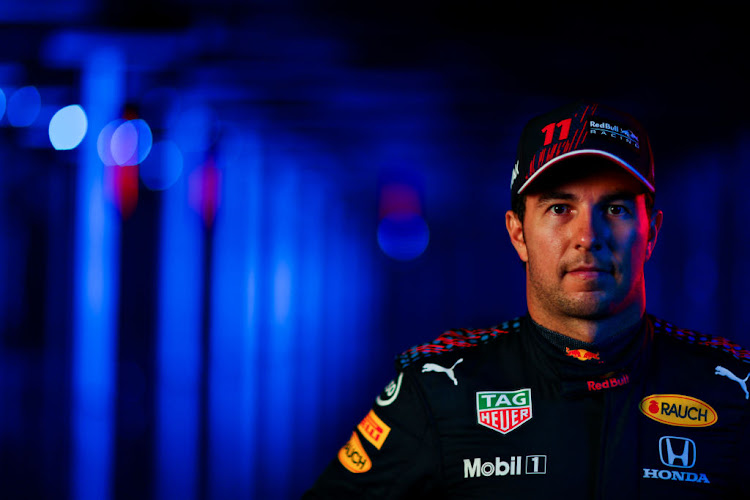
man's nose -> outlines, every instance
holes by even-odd
[[[577,249],[592,251],[600,250],[602,247],[602,240],[604,228],[601,223],[590,210],[582,209],[576,218],[575,223],[575,229],[574,242]]]

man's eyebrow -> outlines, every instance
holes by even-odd
[[[548,191],[540,194],[537,200],[537,204],[541,205],[552,200],[575,200],[577,197],[573,194],[568,192],[554,191]]]
[[[614,201],[634,201],[641,193],[628,190],[618,190],[605,195],[598,201],[601,203],[608,203]],[[567,200],[576,200],[577,196],[571,193],[562,191],[550,191],[540,194],[537,200],[538,205],[544,204],[550,201]]]

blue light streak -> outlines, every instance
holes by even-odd
[[[260,151],[255,137],[249,132],[241,136],[234,136],[223,141],[218,148],[217,166],[222,170],[222,205],[216,220],[212,269],[212,318],[210,330],[210,498],[252,498],[257,457],[254,452],[261,434],[257,412],[259,404],[258,381],[264,375],[258,370],[259,327],[255,304],[256,281],[260,266],[260,201],[262,193]]]
[[[186,500],[197,498],[200,493],[201,470],[199,461],[201,409],[200,396],[202,365],[202,336],[203,230],[200,220],[186,202],[189,188],[187,176],[181,176],[168,190],[164,191],[160,243],[159,305],[157,330],[156,447],[155,498],[167,500],[178,498]],[[201,159],[194,156],[167,156],[162,159],[167,162],[179,161],[180,165],[165,164],[167,170],[194,170]],[[169,140],[176,139],[173,129]]]
[[[72,368],[72,429],[71,498],[76,500],[105,499],[112,495],[114,377],[116,352],[116,326],[119,280],[118,268],[120,227],[115,208],[107,198],[104,173],[93,142],[90,137],[85,140],[81,149],[77,183],[77,202],[75,220],[75,233]],[[102,49],[91,53],[83,70],[82,93],[84,106],[90,110],[90,124],[95,129],[101,127],[119,112],[122,101],[122,61],[120,53],[114,49]]]
[[[305,426],[295,426],[288,438],[288,447],[295,450],[295,456],[304,462],[315,463],[316,453],[320,448],[319,432],[321,421],[322,385],[324,365],[324,351],[327,347],[326,343],[321,341],[326,335],[324,322],[327,294],[325,278],[326,274],[324,252],[336,242],[337,235],[333,228],[329,226],[326,212],[328,196],[327,184],[317,175],[306,171],[302,176],[302,184],[305,190],[304,209],[299,214],[299,228],[300,238],[304,243],[304,250],[299,255],[299,316],[304,319],[304,331],[295,338],[297,353],[296,367],[299,375],[295,379],[295,389],[294,408],[289,410],[297,414],[305,414]]]
[[[5,93],[0,88],[0,120],[4,115],[6,110],[6,106],[7,102]]]
[[[299,220],[298,216],[300,193],[298,165],[291,159],[280,154],[271,156],[273,164],[268,185],[273,195],[268,202],[269,225],[268,232],[270,253],[268,257],[271,309],[265,355],[263,386],[263,413],[262,422],[274,422],[265,426],[261,449],[263,478],[267,484],[278,485],[278,496],[284,498],[290,493],[291,470],[287,467],[289,456],[288,451],[294,432],[297,408],[294,399],[296,393],[295,380],[301,375],[297,363],[298,347],[295,342],[301,333],[298,327],[299,279]]]

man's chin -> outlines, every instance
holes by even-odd
[[[563,289],[567,289],[570,293],[576,293],[595,292],[608,293],[608,289],[611,290],[613,286],[613,280],[611,275],[602,273],[598,273],[595,277],[584,279],[576,275],[566,274],[561,284]]]
[[[570,299],[565,301],[563,305],[563,309],[566,314],[572,317],[576,317],[582,319],[602,319],[612,314],[612,300],[610,296],[606,291],[599,290],[576,292]]]

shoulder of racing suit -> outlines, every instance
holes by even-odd
[[[396,356],[395,363],[397,371],[401,371],[414,363],[443,354],[452,353],[465,349],[477,347],[491,342],[503,336],[519,334],[523,317],[518,317],[489,328],[481,329],[463,329],[447,330],[434,340],[413,347]]]
[[[654,335],[673,339],[681,343],[692,346],[698,351],[707,354],[711,352],[722,352],[730,355],[737,360],[746,363],[750,363],[750,351],[724,337],[705,334],[691,330],[680,328],[668,322],[653,316],[649,314],[649,319],[652,323],[654,328]]]
[[[491,342],[500,337],[519,334],[524,317],[517,317],[492,327],[481,329],[461,329],[447,330],[433,340],[410,348],[396,356],[395,361],[396,368],[399,372],[413,364],[432,357],[448,353],[454,353],[463,349],[477,347]],[[680,328],[669,322],[649,314],[648,319],[652,323],[655,335],[673,339],[683,344],[693,346],[698,350],[703,352],[707,349],[723,352],[742,362],[750,364],[750,350],[722,336],[705,334],[692,330]]]

